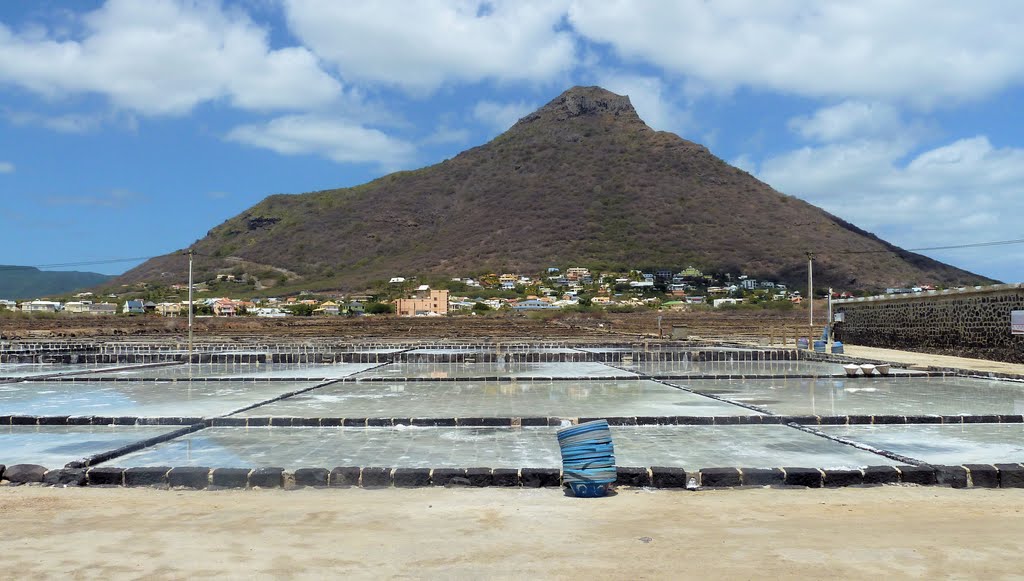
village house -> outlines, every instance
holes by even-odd
[[[450,312],[457,311],[468,311],[472,309],[476,302],[468,300],[468,297],[450,297],[449,302],[449,306]]]
[[[117,315],[117,306],[115,303],[103,302],[101,303],[91,303],[88,313],[92,315]]]
[[[545,310],[556,309],[556,310],[560,308],[546,301],[538,299],[528,299],[530,300],[519,301],[511,307],[516,311]]]
[[[156,305],[156,312],[165,317],[176,317],[182,314],[183,311],[187,315],[188,308],[187,303],[184,307],[178,303],[163,302]]]
[[[91,301],[73,301],[65,304],[63,308],[65,312],[78,314],[101,315],[113,315],[117,313],[117,306],[112,303],[94,303]]]
[[[90,301],[71,301],[64,304],[63,311],[70,313],[85,313],[89,312],[92,302]]]
[[[339,315],[340,311],[339,305],[332,301],[326,301],[313,311],[314,314],[319,315],[335,316]]]
[[[397,299],[396,304],[396,312],[398,316],[415,316],[446,315],[449,309],[448,302],[449,290],[433,290],[427,285],[421,285],[416,290],[415,295],[411,298]]]
[[[62,306],[59,302],[39,300],[38,299],[30,302],[21,303],[20,308],[22,312],[56,312],[61,310]]]
[[[139,299],[133,299],[125,302],[122,307],[122,313],[127,314],[145,314],[145,302]]]
[[[220,299],[213,303],[212,307],[214,315],[218,317],[232,317],[237,315],[237,308],[235,302],[229,299]]]
[[[685,278],[693,279],[697,278],[701,278],[705,275],[698,269],[692,266],[688,266],[688,267],[676,275]]]
[[[580,267],[567,268],[564,274],[565,278],[570,281],[578,281],[584,278],[588,278],[591,276],[589,269]]]
[[[257,317],[266,318],[276,318],[289,316],[286,312],[279,308],[275,307],[260,307],[249,311]]]
[[[721,298],[713,300],[713,307],[718,308],[724,305],[736,305],[744,302],[743,299],[735,298]]]

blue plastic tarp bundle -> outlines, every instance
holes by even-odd
[[[607,420],[597,420],[558,430],[557,434],[562,456],[564,482],[568,483],[577,496],[602,496],[607,490],[607,485],[616,481],[614,449]]]

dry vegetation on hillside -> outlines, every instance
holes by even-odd
[[[286,268],[314,287],[361,290],[373,281],[401,275],[470,275],[488,271],[536,273],[549,266],[584,266],[601,269],[640,267],[697,268],[746,274],[793,284],[804,280],[807,249],[819,253],[816,275],[821,283],[851,290],[926,283],[953,284],[985,282],[983,278],[894,247],[809,204],[782,194],[711,154],[705,147],[669,133],[653,131],[638,117],[628,99],[595,87],[574,88],[522,120],[491,142],[424,169],[392,174],[358,187],[294,195],[274,195],[212,230],[193,246],[201,255],[196,264],[200,277],[237,267],[239,258],[252,269]],[[171,283],[185,280],[185,262],[178,256],[170,255],[150,261],[122,276],[115,284],[144,280]]]

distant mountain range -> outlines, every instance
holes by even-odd
[[[90,272],[66,271],[42,271],[37,268],[11,265],[0,265],[0,299],[16,300],[31,299],[63,294],[80,289],[94,287],[110,280],[111,276]]]
[[[654,131],[641,120],[628,99],[597,87],[575,87],[524,118],[490,142],[424,169],[394,173],[360,186],[295,195],[274,195],[218,226],[194,244],[200,278],[239,269],[323,289],[359,289],[376,280],[409,275],[464,276],[487,272],[537,273],[550,266],[581,266],[613,271],[641,267],[682,268],[692,265],[707,272],[729,272],[801,286],[806,281],[807,251],[815,252],[815,282],[848,290],[928,284],[953,285],[990,283],[989,279],[899,248],[810,204],[782,193],[713,155],[707,148],[670,133]],[[174,283],[186,280],[187,262],[177,252],[150,260],[116,279],[114,283],[153,282]]]

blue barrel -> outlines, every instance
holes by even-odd
[[[575,496],[589,498],[605,496],[611,484],[615,482],[617,475],[615,466],[614,449],[607,420],[596,420],[558,430],[557,435],[562,458],[563,469],[562,474],[563,482],[569,486]]]
[[[800,349],[807,349],[809,346],[809,342],[808,338],[804,337],[801,337],[797,339],[797,348]]]
[[[814,351],[817,352],[822,352],[822,353],[826,352],[826,341],[822,340],[816,340],[813,344]]]
[[[844,354],[843,342],[835,341],[832,346],[831,351],[834,354]]]

